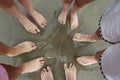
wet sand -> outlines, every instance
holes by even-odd
[[[6,56],[0,56],[0,62],[16,66],[25,62],[33,59],[40,56],[45,56],[46,60],[44,67],[48,65],[52,67],[55,80],[65,80],[65,76],[63,68],[63,63],[74,63],[77,67],[77,80],[104,80],[101,74],[98,64],[86,67],[80,65],[76,63],[75,59],[77,56],[90,55],[95,55],[96,51],[101,50],[105,48],[111,44],[109,44],[103,41],[98,41],[95,43],[87,43],[73,42],[72,39],[73,34],[77,32],[88,34],[93,34],[98,27],[98,25],[99,19],[102,14],[113,2],[113,0],[108,0],[110,1],[104,0],[97,0],[89,4],[84,7],[78,12],[79,22],[79,27],[72,31],[70,29],[70,22],[69,17],[68,17],[66,25],[60,25],[57,19],[62,9],[62,5],[61,0],[32,0],[34,8],[44,16],[47,20],[47,25],[45,29],[41,29],[41,33],[34,35],[27,32],[16,18],[12,16],[8,15],[1,10],[0,11],[0,41],[1,41],[7,44],[7,45],[14,46],[19,43],[28,40],[30,40],[36,43],[38,47],[36,50],[25,54],[20,55],[16,57],[10,58]],[[20,76],[17,80],[41,80],[40,77],[40,72],[41,70],[38,71],[30,74],[25,74]],[[27,16],[35,23],[33,20],[21,5],[17,2],[17,3],[20,7],[21,11]],[[53,57],[49,59],[48,58],[48,57]]]

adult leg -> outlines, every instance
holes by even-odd
[[[34,72],[40,69],[44,64],[44,58],[42,57],[35,59],[31,61],[25,63],[17,67],[14,67],[10,65],[2,64],[1,64],[7,71],[9,78],[9,80],[16,80],[17,77],[21,74],[25,73],[29,73]]]
[[[43,29],[46,24],[46,19],[39,13],[33,8],[30,0],[18,0],[27,10],[29,13],[35,20]]]
[[[71,28],[72,30],[76,28],[77,26],[78,28],[78,20],[77,11],[85,5],[94,1],[95,0],[75,0],[74,7],[73,5],[73,10],[71,12]]]
[[[69,68],[67,64],[64,64],[64,68],[66,79],[67,80],[76,80],[76,67],[71,63],[69,66]]]
[[[71,4],[73,0],[62,0],[63,6],[63,10],[60,14],[58,18],[58,20],[61,24],[65,24],[66,23],[66,19],[69,11],[70,4]]]
[[[41,79],[44,80],[54,80],[53,77],[52,69],[48,66],[46,67],[48,68],[44,68],[41,73]]]
[[[19,44],[13,48],[12,48],[1,42],[0,43],[0,55],[8,55],[10,57],[16,56],[26,52],[29,52],[35,49],[36,49],[36,47],[35,43],[34,43],[30,41],[26,41],[24,42],[23,42]]]
[[[13,5],[9,6],[9,7],[5,5],[1,4],[3,5],[0,5],[0,6],[5,12],[18,18],[21,23],[22,25],[23,23],[24,28],[29,32],[35,34],[36,34],[41,31],[35,26],[37,25],[35,25],[24,15],[23,15],[13,1]]]
[[[98,28],[95,33],[92,35],[88,35],[77,33],[75,33],[73,37],[73,41],[77,41],[86,42],[96,42],[98,40],[102,40],[99,30]]]
[[[87,56],[77,57],[76,60],[78,63],[84,66],[86,66],[98,63],[99,61],[100,56],[103,54],[104,50],[100,50],[102,51],[98,51],[95,56]]]

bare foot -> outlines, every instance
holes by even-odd
[[[66,80],[76,80],[76,67],[71,63],[67,69],[67,64],[64,64],[64,68],[65,72]]]
[[[68,12],[63,10],[60,15],[59,14],[58,21],[62,24],[66,24],[66,21]]]
[[[52,71],[50,67],[48,65],[46,70],[45,67],[41,73],[41,79],[44,80],[54,80],[53,77]]]
[[[77,41],[86,42],[96,42],[96,40],[91,38],[91,37],[92,36],[83,34],[77,33],[75,33],[73,37],[73,41]]]
[[[98,63],[94,56],[84,56],[76,58],[76,61],[80,64],[84,66],[87,66]]]
[[[40,69],[44,64],[44,62],[45,62],[43,57],[39,57],[41,58],[37,58],[33,60],[32,60],[21,65],[19,67],[23,70],[22,73],[29,73],[34,72]]]
[[[29,32],[35,34],[39,33],[40,31],[35,24],[32,23],[26,16],[22,15],[20,16],[18,17],[20,18],[18,18],[21,23],[22,25],[23,23],[24,28]]]
[[[29,52],[37,48],[35,44],[36,43],[34,43],[30,41],[26,41],[24,42],[23,42],[19,44],[15,47],[14,48],[14,49],[10,51],[7,55],[10,57],[16,56],[26,52]]]
[[[64,7],[63,11],[61,12],[58,18],[58,21],[62,24],[66,24],[66,21],[69,9],[70,5],[71,4],[65,4]]]
[[[30,14],[39,25],[40,26],[42,27],[40,28],[44,28],[46,24],[47,23],[45,18],[39,13],[36,11],[34,10],[30,12]]]
[[[72,30],[78,27],[78,17],[76,13],[72,14],[71,12],[71,30]]]

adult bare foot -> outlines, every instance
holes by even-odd
[[[71,30],[72,30],[78,27],[78,17],[76,13],[72,14],[71,12]]]
[[[21,65],[18,67],[21,68],[23,70],[22,73],[29,73],[34,72],[40,69],[44,64],[44,62],[45,62],[43,57],[39,57],[41,58],[37,58],[33,60],[32,60]]]
[[[80,64],[84,66],[87,66],[98,63],[94,56],[84,56],[76,58],[76,61]]]
[[[67,67],[67,64],[64,64],[64,68],[65,72],[66,80],[76,80],[76,68],[72,63],[68,66],[70,67]]]
[[[42,27],[40,28],[44,28],[47,22],[46,21],[46,20],[41,14],[34,10],[33,9],[30,13],[29,11],[30,14],[39,25],[40,26]]]
[[[30,41],[27,41],[23,42],[19,44],[15,47],[14,48],[12,51],[11,49],[7,55],[10,57],[16,56],[26,52],[29,52],[37,48],[35,44],[36,43],[34,43]]]
[[[26,16],[22,15],[18,17],[18,18],[21,23],[22,25],[23,23],[24,28],[29,32],[35,34],[39,33],[40,31],[35,24],[32,23]]]
[[[45,67],[41,73],[41,79],[44,80],[54,80],[53,77],[52,71],[50,67],[48,65],[46,70]]]
[[[83,34],[77,33],[75,33],[73,37],[73,41],[88,42],[96,42],[96,40],[91,38],[91,37],[92,36]]]

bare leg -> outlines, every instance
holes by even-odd
[[[15,48],[9,49],[9,52],[7,52],[7,55],[10,57],[16,56],[22,54],[26,52],[29,52],[37,48],[35,44],[36,43],[34,43],[30,41],[27,41],[23,42],[14,47]]]
[[[100,51],[98,51],[95,56],[84,56],[76,58],[76,61],[80,64],[84,66],[86,66],[98,63],[99,61],[100,56],[103,54],[104,50]]]
[[[18,18],[21,23],[22,25],[23,23],[24,28],[29,32],[35,34],[36,34],[41,31],[35,26],[37,25],[35,25],[25,16],[20,12],[17,6],[13,3],[13,5],[9,7],[7,7],[3,5],[1,5],[1,8],[6,12],[9,14],[14,16]]]
[[[92,35],[88,35],[77,33],[75,33],[73,37],[73,41],[77,41],[86,42],[96,42],[98,40],[102,40],[101,36],[100,35],[98,28],[97,31]]]
[[[60,14],[58,18],[58,21],[62,24],[66,24],[66,20],[68,13],[70,5],[73,0],[62,0],[63,6],[64,6],[63,10]]]
[[[48,65],[46,69],[44,68],[42,72],[41,73],[41,79],[44,80],[54,80],[53,77],[52,70]]]
[[[19,55],[23,53],[32,51],[32,50],[36,49],[36,47],[34,43],[30,41],[26,41],[26,42],[21,43],[16,46],[17,47],[12,48],[1,42],[0,43],[0,55],[7,55],[11,57]]]
[[[69,68],[67,64],[64,64],[64,68],[66,79],[67,80],[76,80],[76,67],[71,63],[69,66]]]
[[[40,58],[38,58],[31,61],[23,64],[17,67],[14,67],[9,65],[3,64],[1,64],[7,71],[9,78],[9,80],[16,80],[17,77],[23,73],[30,73],[36,71],[42,67],[44,63],[44,61],[42,57]]]
[[[74,6],[72,11],[71,12],[71,28],[72,30],[76,28],[77,26],[78,28],[78,20],[77,11],[85,5],[95,0],[75,0]]]
[[[18,67],[14,67],[10,65],[2,64],[1,64],[6,70],[8,74],[9,80],[16,80],[18,76],[22,73],[23,70],[22,69]]]
[[[46,19],[39,13],[33,8],[30,0],[18,0],[27,10],[29,13],[35,20],[43,29],[46,24]]]

